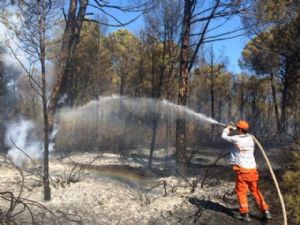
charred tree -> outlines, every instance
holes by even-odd
[[[44,1],[38,1],[38,8],[39,12],[38,14],[39,42],[40,54],[39,58],[41,66],[42,90],[41,88],[42,96],[43,113],[44,127],[44,172],[43,176],[44,194],[44,199],[46,200],[50,200],[51,198],[51,192],[49,178],[49,157],[48,159],[49,153],[49,134],[48,111],[47,107],[46,84],[46,46],[45,42],[46,38],[45,39],[46,29],[46,9],[47,7]]]
[[[162,62],[160,66],[159,82],[157,88],[155,88],[155,84],[153,79],[152,88],[152,98],[160,99],[162,90],[164,76],[165,70],[165,65],[166,45],[166,30],[164,31],[163,44]],[[156,139],[157,130],[159,119],[159,102],[157,105],[157,114],[156,112],[153,116],[152,127],[152,135],[150,148],[149,163],[149,168],[152,168],[152,165],[153,153],[155,149]]]
[[[74,53],[79,42],[79,39],[82,27],[85,20],[86,10],[88,6],[95,9],[96,11],[100,12],[109,17],[113,20],[113,23],[107,23],[92,19],[89,19],[89,21],[98,23],[106,26],[121,27],[129,24],[133,22],[146,12],[151,8],[153,3],[151,1],[146,3],[136,4],[126,6],[112,5],[105,1],[74,0],[70,0],[69,6],[68,15],[64,14],[66,23],[65,28],[62,39],[62,43],[59,60],[58,70],[56,74],[56,81],[53,88],[50,98],[48,106],[49,119],[49,123],[50,131],[53,127],[54,120],[54,116],[56,109],[57,103],[61,94],[62,94],[63,88],[67,79],[67,71],[72,61],[72,57]],[[130,12],[139,13],[136,17],[125,22],[120,20],[116,17],[105,11],[112,8],[122,13],[126,12]],[[90,13],[91,16],[95,13]]]
[[[214,64],[215,64],[214,60],[215,56],[213,51],[213,47],[211,46],[209,54],[210,60],[209,64],[210,72],[210,89],[211,107],[211,117],[214,118],[215,118],[215,94],[214,89],[215,83],[215,79]],[[214,143],[214,126],[212,123],[211,128],[211,142]]]
[[[63,88],[66,78],[67,70],[70,64],[72,59],[72,55],[74,52],[79,41],[80,34],[83,24],[87,6],[88,4],[88,0],[83,0],[78,2],[77,0],[70,0],[69,7],[68,16],[66,16],[66,24],[62,39],[62,43],[59,60],[58,70],[56,74],[56,81],[53,88],[50,98],[48,106],[48,113],[49,127],[52,131],[54,120],[54,115],[56,110],[56,106]]]
[[[274,74],[272,71],[270,74],[270,79],[272,94],[274,109],[275,113],[275,117],[277,126],[277,131],[279,131],[281,127],[280,123],[279,112],[279,108],[278,104],[276,88],[274,78]]]
[[[165,0],[167,1],[162,1],[154,7],[153,11],[145,16],[146,27],[148,27],[147,32],[150,37],[151,55],[151,73],[152,77],[151,82],[152,88],[151,97],[155,99],[159,99],[163,96],[169,100],[171,95],[170,93],[174,88],[172,84],[174,64],[177,63],[178,47],[175,43],[178,42],[173,38],[178,38],[178,25],[181,17],[180,10],[182,4],[180,0]],[[153,153],[155,150],[157,135],[160,120],[159,118],[160,110],[159,101],[156,106],[156,111],[153,115],[152,120],[151,138],[149,159],[148,163],[150,169],[152,166]],[[166,125],[167,133],[171,131],[169,129],[168,118],[163,118],[167,121]]]
[[[184,7],[183,28],[181,44],[180,57],[180,67],[179,82],[178,105],[183,105],[183,106],[187,105],[188,91],[189,62],[190,57],[189,52],[190,39],[189,36],[191,27],[191,23],[192,15],[195,5],[196,1],[192,0],[185,0]],[[186,150],[187,146],[186,139],[186,122],[182,114],[181,117],[177,119],[176,124],[176,169],[178,173],[183,174],[186,172],[186,163],[187,159]]]

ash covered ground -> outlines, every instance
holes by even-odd
[[[110,153],[77,153],[65,157],[53,156],[50,162],[51,185],[52,195],[51,201],[43,202],[43,188],[41,178],[37,175],[38,167],[30,162],[22,170],[23,175],[5,159],[1,159],[0,170],[1,175],[0,179],[1,203],[2,214],[7,215],[13,201],[16,205],[12,216],[20,224],[32,224],[32,219],[37,224],[101,224],[105,225],[114,224],[200,224],[214,225],[243,224],[245,223],[232,218],[238,207],[234,190],[234,176],[227,158],[221,158],[215,165],[214,163],[218,156],[222,154],[222,149],[205,148],[194,157],[188,172],[189,176],[175,176],[174,169],[174,162],[172,150],[167,153],[163,150],[156,150],[152,170],[145,169],[148,149],[141,149],[131,152],[126,158]],[[282,224],[280,206],[274,186],[268,173],[265,169],[262,162],[259,162],[261,170],[261,189],[270,205],[272,214],[274,218],[269,224]],[[251,207],[252,224],[265,224],[260,213],[255,206],[253,199],[249,196]],[[12,200],[11,195],[4,192],[11,192],[15,198],[21,193],[20,200],[28,209]],[[270,155],[274,156],[273,161],[277,169],[280,157],[275,157],[274,150],[269,150]]]

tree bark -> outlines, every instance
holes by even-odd
[[[245,94],[244,91],[244,84],[242,80],[242,83],[240,85],[240,102],[239,107],[240,115],[240,119],[244,119],[244,106],[245,102],[244,95]]]
[[[152,92],[152,97],[158,99],[160,98],[163,84],[163,80],[165,71],[165,64],[166,44],[166,29],[164,33],[163,48],[162,61],[162,65],[160,65],[160,70],[159,83],[156,91],[154,91],[155,87],[153,81]],[[150,149],[150,153],[148,163],[149,161],[149,168],[152,168],[152,164],[153,154],[155,149],[156,139],[157,130],[159,119],[159,103],[157,103],[157,114],[156,112],[153,116],[152,131],[152,135]],[[154,63],[154,62],[155,61],[151,62]],[[156,92],[156,97],[155,95]]]
[[[285,79],[283,90],[282,92],[282,96],[281,113],[280,130],[281,134],[282,133],[286,132],[286,116],[287,102],[288,90],[287,86],[289,86],[285,83],[287,83]]]
[[[257,107],[256,100],[257,102],[256,98],[257,98],[256,94],[256,90],[253,90],[252,93],[252,118],[253,116],[252,124],[252,128],[254,129],[252,129],[254,133],[252,133],[256,136],[257,135],[256,122],[258,120],[259,120],[257,111]]]
[[[214,63],[213,50],[211,46],[210,55],[210,82],[211,80],[210,87],[211,105],[211,116],[214,120],[215,118],[215,108],[214,103],[215,105],[214,90],[214,70],[213,72]],[[211,128],[211,142],[214,143],[214,126],[212,123]]]
[[[289,101],[288,97],[290,85],[293,80],[290,80],[291,72],[292,72],[290,63],[287,57],[285,60],[285,69],[284,73],[285,73],[283,84],[282,94],[281,111],[280,129],[280,133],[286,133],[287,131],[287,113],[288,101]]]
[[[231,121],[232,117],[232,89],[231,87],[229,91],[228,102],[228,121]]]
[[[70,0],[68,15],[66,19],[66,25],[63,36],[59,62],[58,71],[56,75],[56,82],[53,87],[48,106],[48,110],[49,130],[51,131],[53,127],[54,119],[54,115],[56,110],[56,106],[63,88],[64,83],[66,79],[66,72],[70,63],[73,54],[79,41],[79,38],[84,19],[85,14],[88,3],[88,0],[81,0],[79,3],[78,0]]]
[[[42,3],[39,2],[38,6],[38,10],[40,10],[39,15],[40,17],[38,21],[39,25],[39,32],[40,60],[41,66],[42,88],[42,100],[43,108],[44,130],[44,172],[43,176],[44,194],[44,199],[46,200],[50,200],[51,198],[51,192],[49,178],[49,157],[48,159],[49,153],[49,134],[48,113],[47,105],[46,86],[46,77],[45,56],[45,41],[46,25],[45,16],[46,18],[45,12],[45,8],[44,1],[40,2]]]
[[[271,86],[272,92],[273,103],[274,105],[275,115],[277,127],[277,132],[279,131],[281,126],[280,123],[279,115],[278,102],[276,94],[276,89],[274,81],[274,76],[273,72],[271,72],[270,77]]]
[[[142,56],[139,62],[138,77],[138,79],[135,92],[135,97],[137,97],[141,96],[143,83],[144,77],[144,69],[143,71],[144,65],[144,59]],[[141,53],[140,53],[141,55],[143,54]]]
[[[191,0],[185,0],[184,8],[183,27],[180,56],[180,69],[179,86],[178,101],[178,105],[187,105],[188,89],[189,62],[189,36],[191,25],[191,21],[192,13],[195,1]],[[186,121],[182,115],[176,120],[176,169],[178,173],[182,174],[186,174],[186,164],[187,160],[186,151],[187,146],[186,141]]]

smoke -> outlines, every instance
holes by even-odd
[[[38,134],[40,129],[33,121],[24,119],[25,118],[20,118],[20,119],[6,123],[5,144],[10,148],[7,154],[12,160],[16,165],[20,167],[30,160],[28,156],[35,160],[42,159],[44,150],[43,143],[40,136]],[[57,127],[56,126],[50,137],[50,140],[53,139],[57,131]],[[54,151],[54,143],[49,143],[49,152]]]
[[[42,156],[42,149],[43,147],[41,142],[34,137],[33,133],[36,127],[32,121],[21,119],[17,121],[12,121],[6,124],[6,128],[5,143],[10,148],[8,152],[8,157],[10,157],[16,165],[21,166],[27,161],[29,160],[27,156],[21,151],[23,151],[27,154],[34,159],[40,159]]]

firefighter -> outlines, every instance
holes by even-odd
[[[255,146],[254,141],[252,137],[248,132],[249,128],[249,124],[245,121],[240,120],[236,125],[237,135],[230,135],[230,132],[236,128],[228,124],[222,133],[222,138],[228,141],[234,145],[234,147],[230,153],[230,164],[233,165],[233,169],[236,174],[236,187],[237,198],[239,202],[239,209],[240,213],[234,216],[238,219],[245,221],[250,222],[248,201],[247,196],[249,190],[250,190],[260,210],[264,213],[265,219],[269,220],[272,218],[269,211],[269,207],[265,201],[263,196],[259,190],[258,185],[259,176],[256,168],[256,164],[254,156],[254,150]]]

